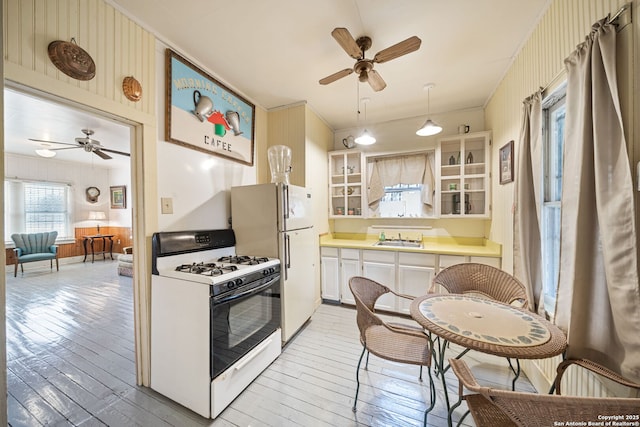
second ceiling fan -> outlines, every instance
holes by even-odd
[[[86,135],[82,137],[75,138],[75,144],[71,143],[44,140],[29,138],[31,141],[55,144],[66,145],[70,147],[56,148],[51,149],[51,151],[65,150],[69,149],[82,148],[87,152],[91,152],[97,155],[103,159],[107,160],[113,158],[106,152],[126,156],[130,156],[130,154],[125,152],[105,148],[99,141],[91,138],[94,133],[94,131],[90,129],[82,129],[81,131]]]
[[[357,61],[353,67],[344,69],[319,80],[320,84],[325,85],[333,82],[354,72],[357,74],[360,82],[368,82],[374,91],[379,91],[385,88],[386,84],[378,72],[373,69],[374,63],[383,63],[418,50],[421,44],[421,39],[416,36],[411,37],[379,52],[371,59],[365,58],[365,53],[371,46],[372,42],[370,37],[366,36],[359,37],[356,41],[346,28],[338,28],[334,29],[331,33],[334,38],[346,52],[350,56]]]

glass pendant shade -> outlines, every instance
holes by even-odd
[[[421,128],[416,131],[416,135],[421,136],[429,136],[437,134],[441,132],[442,131],[442,127],[437,124],[430,119],[427,119],[423,126]]]
[[[371,145],[375,143],[376,139],[365,129],[363,133],[355,139],[355,142],[360,145]]]

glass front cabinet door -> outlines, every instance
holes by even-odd
[[[436,183],[436,193],[439,197],[439,216],[455,218],[470,217],[490,217],[490,150],[491,136],[489,131],[472,133],[460,134],[439,139],[436,155],[436,165],[439,165]]]
[[[360,151],[343,150],[329,153],[329,213],[329,218],[343,218],[354,217],[361,218],[363,215],[363,184],[365,177],[363,170],[362,159],[363,157]]]

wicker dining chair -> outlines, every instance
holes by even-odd
[[[513,426],[526,427],[552,426],[559,422],[573,421],[577,425],[587,425],[589,421],[596,423],[602,422],[605,416],[637,416],[640,406],[640,398],[598,397],[581,397],[518,392],[496,389],[479,385],[465,361],[450,359],[450,366],[460,382],[459,391],[460,398],[465,400],[477,427]],[[475,393],[464,395],[464,388]]]
[[[502,270],[492,266],[478,263],[462,263],[447,267],[434,276],[429,293],[439,292],[438,286],[442,287],[449,293],[470,295],[494,300],[527,309],[528,304],[525,286],[513,276]]]
[[[375,304],[379,297],[390,293],[400,298],[413,299],[413,297],[397,293],[377,282],[364,277],[356,276],[349,279],[349,286],[356,303],[357,323],[360,333],[360,342],[364,346],[358,362],[356,373],[357,388],[352,409],[355,413],[360,385],[359,374],[361,364],[366,351],[383,359],[401,363],[419,365],[421,369],[420,378],[421,380],[423,366],[427,367],[430,391],[430,406],[426,409],[424,417],[424,425],[426,426],[428,413],[432,410],[435,404],[435,387],[431,373],[432,348],[428,337],[419,326],[388,322],[383,321],[375,312]]]
[[[489,265],[477,263],[462,263],[447,267],[434,276],[428,293],[437,293],[441,288],[452,294],[462,294],[489,299],[526,309],[528,304],[525,286],[515,277],[500,269]],[[517,375],[519,370],[519,361],[516,360],[517,369],[513,365],[511,360],[507,358],[510,369]],[[458,355],[458,359],[470,350],[466,349]]]
[[[578,366],[598,375],[625,386],[636,390],[640,397],[640,384],[627,379],[615,372],[593,361],[586,359],[564,359],[558,366],[556,370],[557,372],[553,387],[556,394],[561,394],[561,386],[562,378],[567,369],[568,368],[573,365]],[[640,413],[640,399],[638,402],[638,409]]]

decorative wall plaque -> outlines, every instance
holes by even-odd
[[[128,76],[123,79],[122,86],[125,97],[131,101],[137,102],[141,99],[142,95],[142,87],[140,83],[132,76]]]
[[[53,64],[61,71],[65,74],[75,79],[82,80],[90,80],[95,76],[96,68],[94,61],[88,53],[76,44],[75,39],[72,38],[70,42],[58,40],[51,42],[48,46],[48,55]]]

